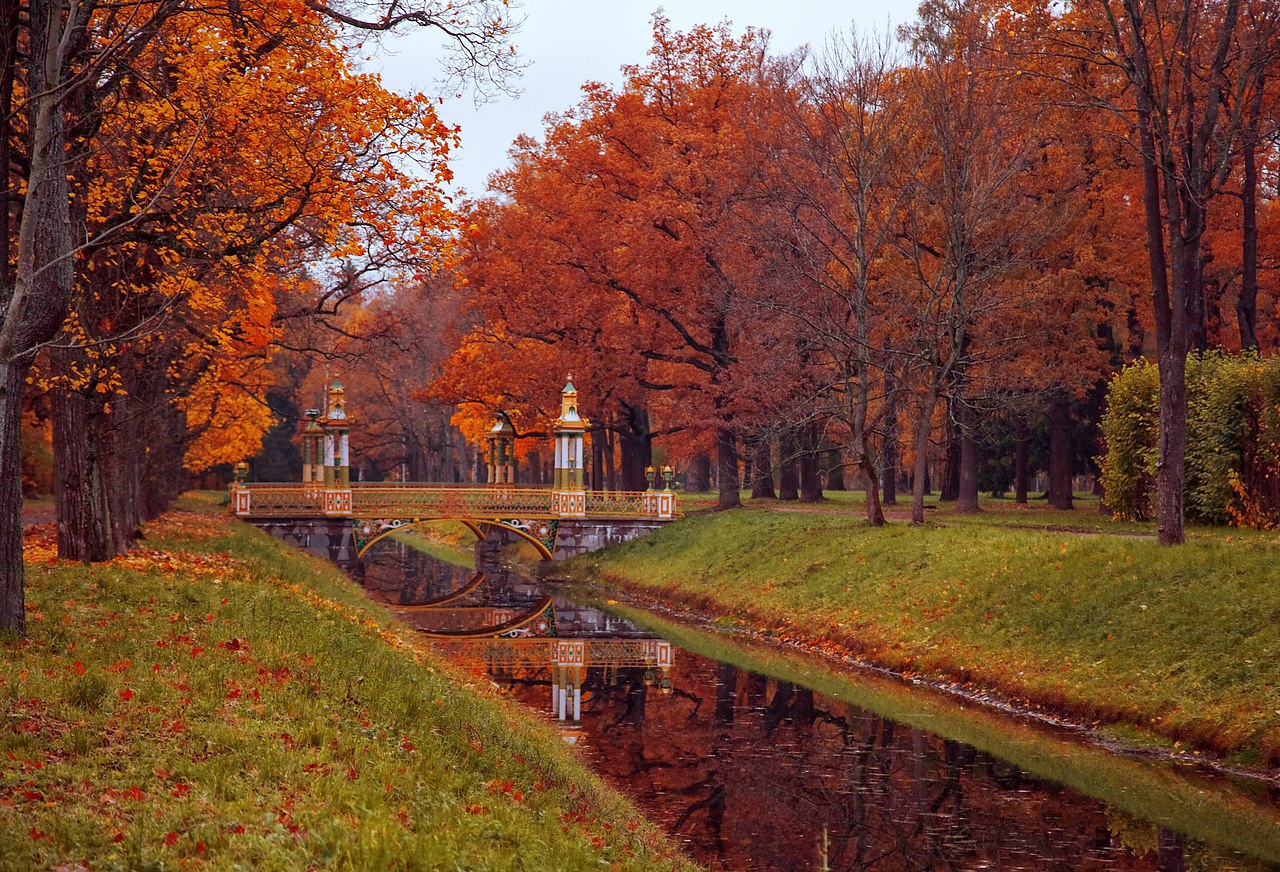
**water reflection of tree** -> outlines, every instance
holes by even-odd
[[[660,797],[648,811],[684,840],[702,861],[728,868],[816,868],[824,830],[831,870],[936,870],[987,868],[1165,869],[1096,837],[1106,820],[1095,802],[1025,776],[1021,771],[964,745],[875,717],[854,707],[828,700],[798,686],[745,673],[728,664],[709,664],[696,669],[686,663],[673,678],[674,693],[656,697],[637,675],[623,681],[625,692],[602,693],[594,708],[608,719],[596,749],[611,777],[640,795]]]

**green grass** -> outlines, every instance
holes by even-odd
[[[1280,762],[1280,576],[1276,535],[1200,530],[1187,545],[1168,549],[1130,533],[1089,535],[1010,526],[1003,513],[987,512],[975,519],[874,529],[847,514],[756,511],[737,511],[697,515],[640,540],[576,562],[574,571],[678,601],[726,621],[736,621],[860,656],[895,669],[965,682],[1021,700],[1165,737],[1168,741],[1270,763]]]
[[[147,550],[94,568],[47,563],[47,543],[32,545],[28,576],[29,640],[0,642],[0,869],[21,869],[90,864],[94,869],[230,868],[273,869],[443,869],[688,868],[665,839],[573,757],[554,732],[415,647],[412,632],[395,622],[332,566],[299,554],[245,525],[210,514],[205,509],[175,514],[148,530]]]
[[[669,622],[645,611],[611,603],[604,606],[687,650],[753,672],[816,690],[830,698],[846,702],[885,718],[975,747],[1043,779],[1066,785],[1138,820],[1169,827],[1207,844],[1233,850],[1270,863],[1280,863],[1280,814],[1250,795],[1259,785],[1240,789],[1224,778],[1209,780],[1183,775],[1176,766],[1155,764],[1120,756],[971,705],[963,705],[942,695],[862,671],[855,675],[817,668],[812,660]],[[1223,858],[1209,862],[1217,853],[1204,845],[1191,845],[1188,853],[1200,859],[1200,868],[1235,868]]]

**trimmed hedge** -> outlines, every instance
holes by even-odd
[[[1280,520],[1280,358],[1210,352],[1187,359],[1187,442],[1185,504],[1187,516],[1204,523],[1270,527]],[[1159,384],[1156,364],[1141,359],[1118,373],[1109,384],[1108,407],[1102,423],[1106,452],[1100,460],[1106,506],[1118,517],[1143,520],[1153,516],[1154,486],[1158,454]]]

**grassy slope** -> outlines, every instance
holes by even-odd
[[[393,622],[332,566],[297,554],[251,528],[205,513],[177,513],[149,531],[148,550],[98,567],[46,564],[48,546],[29,549],[29,640],[2,642],[0,657],[0,869],[92,861],[94,868],[160,868],[178,863],[195,868],[589,868],[613,862],[628,868],[684,868],[660,835],[577,762],[549,728],[534,722],[413,647],[411,632]]]
[[[749,511],[697,515],[656,534],[578,563],[581,570],[708,610],[726,620],[741,620],[861,655],[891,668],[973,682],[1019,699],[1137,728],[1249,761],[1280,762],[1280,551],[1275,534],[1203,533],[1181,548],[1166,549],[1121,527],[1121,535],[1082,535],[1009,526],[1032,520],[1009,512],[916,528],[900,523],[876,531],[849,514]]]

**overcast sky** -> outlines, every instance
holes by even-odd
[[[518,134],[541,134],[543,115],[576,105],[582,84],[593,80],[617,85],[621,65],[643,63],[651,39],[650,15],[660,6],[627,0],[524,0],[522,11],[526,21],[515,39],[520,54],[529,64],[520,83],[521,93],[515,97],[502,96],[476,109],[470,96],[447,100],[439,110],[444,120],[461,126],[462,148],[451,160],[457,185],[473,196],[483,193],[489,174],[508,165],[507,150]],[[730,20],[738,32],[749,26],[771,30],[773,51],[782,54],[807,43],[818,49],[834,29],[846,30],[854,23],[860,31],[884,30],[914,16],[916,0],[711,0],[667,0],[661,5],[675,28],[682,31],[695,24]],[[394,90],[437,94],[440,50],[437,37],[422,32],[388,41],[368,65],[383,74],[385,84]]]

